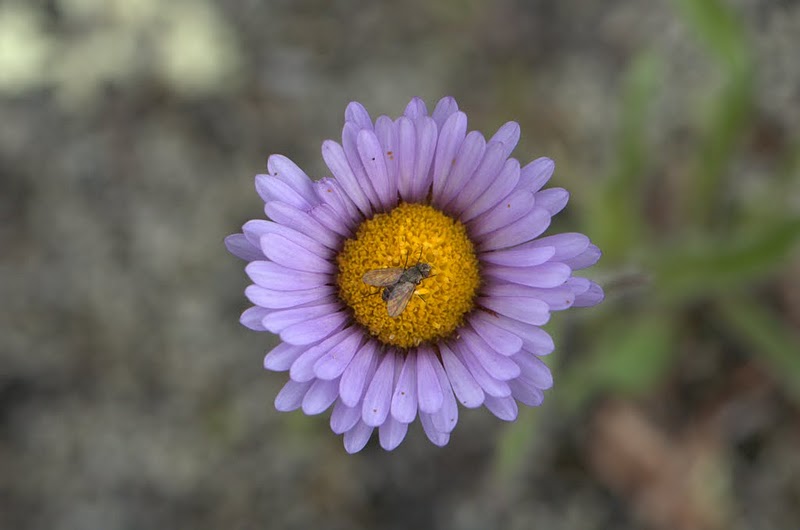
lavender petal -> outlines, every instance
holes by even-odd
[[[345,433],[343,438],[345,450],[350,454],[356,453],[362,450],[366,445],[373,432],[373,427],[366,425],[363,421],[359,421],[354,427]]]
[[[340,302],[332,302],[315,305],[282,310],[272,311],[263,318],[262,323],[271,333],[279,333],[288,327],[300,323],[304,323],[311,319],[330,314],[340,309]]]
[[[545,190],[540,191],[535,194],[537,206],[544,208],[550,212],[551,216],[554,216],[562,210],[566,205],[569,199],[569,194],[564,188],[550,188]]]
[[[466,182],[462,190],[456,197],[450,206],[452,210],[462,212],[487,190],[494,182],[497,176],[503,168],[507,158],[505,155],[505,147],[502,143],[495,141],[489,141],[486,146],[483,158],[470,179]]]
[[[450,437],[449,433],[442,432],[437,430],[430,414],[420,413],[420,419],[424,432],[432,443],[437,446],[442,447],[446,445],[449,441]]]
[[[449,116],[440,130],[439,139],[436,149],[433,168],[433,201],[438,204],[443,200],[442,192],[456,160],[456,156],[465,138],[467,125],[466,115],[462,112],[457,112]]]
[[[433,365],[438,362],[432,350],[426,346],[421,346],[417,351],[416,371],[417,379],[417,395],[418,405],[420,412],[433,413],[437,411],[442,407],[443,397],[442,389],[435,371]]]
[[[409,352],[406,356],[393,394],[391,406],[391,414],[396,420],[407,424],[413,421],[417,413],[417,392],[416,369],[416,360],[417,356],[416,352]]]
[[[513,355],[521,350],[523,342],[521,338],[515,334],[498,326],[492,322],[493,317],[484,311],[477,310],[472,315],[469,322],[473,330],[495,351],[503,355]]]
[[[437,361],[433,366],[443,392],[443,400],[442,405],[436,413],[432,414],[431,418],[434,426],[437,431],[449,433],[453,431],[458,421],[458,406],[452,388],[442,364]]]
[[[267,330],[262,323],[263,318],[270,312],[262,307],[251,307],[244,311],[240,317],[240,323],[244,326],[254,331],[267,331]]]
[[[535,287],[545,288],[556,287],[564,284],[569,278],[572,271],[569,266],[562,263],[547,262],[540,265],[525,267],[509,267],[490,265],[485,266],[484,272],[487,276],[508,282]]]
[[[561,233],[555,235],[543,237],[524,244],[517,247],[518,249],[531,250],[550,247],[554,248],[553,261],[561,261],[573,258],[584,252],[588,247],[590,243],[589,238],[582,234],[576,233]]]
[[[307,272],[326,274],[334,274],[337,270],[336,266],[331,262],[310,251],[300,244],[294,242],[280,235],[274,234],[266,234],[261,239],[261,247],[265,252],[267,257],[274,262],[291,269]]]
[[[312,385],[312,381],[304,382],[298,382],[293,380],[289,380],[278,393],[275,399],[274,404],[276,410],[283,412],[287,412],[298,409],[301,405],[305,394]]]
[[[242,228],[245,236],[251,244],[260,248],[261,239],[264,235],[272,233],[282,236],[302,246],[315,254],[324,258],[329,259],[334,256],[334,251],[310,237],[287,226],[276,223],[272,221],[262,220],[252,220],[244,224]]]
[[[368,197],[359,183],[348,161],[344,151],[341,145],[331,140],[325,140],[322,145],[322,153],[324,161],[346,194],[363,214],[368,216],[372,214],[372,209]]]
[[[393,187],[390,183],[389,175],[384,156],[384,152],[379,140],[375,132],[371,130],[361,130],[357,136],[357,148],[361,162],[376,194],[377,198],[384,210],[388,210],[393,206],[396,199],[396,191],[392,194]]]
[[[539,327],[520,322],[501,315],[495,315],[494,323],[514,333],[523,340],[523,350],[530,352],[536,355],[546,355],[550,353],[554,350],[554,343],[550,335]]]
[[[544,232],[550,225],[551,217],[545,209],[536,207],[514,222],[502,228],[476,238],[480,251],[488,251],[501,249],[514,246],[529,241]]]
[[[500,229],[518,221],[532,211],[534,207],[534,198],[533,194],[525,190],[516,190],[511,193],[497,205],[472,220],[468,224],[472,237],[476,238]]]
[[[427,116],[427,109],[426,105],[422,99],[418,97],[414,97],[408,104],[405,110],[403,116],[413,121],[421,117]]]
[[[563,260],[563,263],[569,266],[573,270],[578,270],[590,267],[598,261],[602,255],[602,253],[598,247],[592,244],[590,244],[585,251],[573,258]]]
[[[436,124],[438,130],[442,129],[445,122],[450,116],[458,111],[458,106],[454,98],[448,96],[440,99],[437,103],[431,116]]]
[[[347,338],[352,331],[350,330],[345,330],[332,335],[319,343],[314,345],[307,349],[294,361],[290,367],[290,377],[294,380],[300,382],[312,381],[315,377],[313,368],[317,360],[335,346]]]
[[[396,358],[395,353],[387,353],[381,361],[367,389],[362,406],[362,419],[365,424],[374,427],[381,425],[386,419],[389,413],[391,406],[393,380]]]
[[[313,189],[313,183],[309,177],[296,164],[286,157],[282,155],[273,155],[268,158],[267,165],[268,172],[272,175],[280,179],[297,191],[301,196],[308,200],[313,201],[316,196]]]
[[[436,186],[434,186],[434,191],[433,202],[440,205],[443,208],[451,202],[463,188],[465,184],[477,168],[484,154],[486,143],[483,135],[476,131],[471,131],[464,139],[454,159],[454,163],[446,180],[440,194],[436,196]]]
[[[549,321],[549,307],[546,303],[536,299],[524,297],[483,297],[477,299],[476,303],[480,306],[491,310],[495,312],[521,322],[534,325],[543,325]]]
[[[513,398],[526,405],[532,407],[536,407],[541,405],[544,399],[544,394],[542,390],[534,386],[528,382],[521,379],[517,379],[508,383],[511,388]]]
[[[264,260],[265,257],[259,248],[250,243],[244,234],[232,234],[225,238],[224,243],[228,251],[235,256],[246,261],[251,261]]]
[[[465,349],[469,349],[490,376],[500,381],[507,381],[515,378],[519,376],[520,372],[519,366],[513,361],[506,356],[498,353],[482,339],[470,328],[464,327],[461,331],[461,337]]]
[[[358,127],[352,122],[347,122],[343,128],[342,135],[342,146],[349,165],[357,181],[373,207],[372,212],[376,209],[380,210],[381,206],[380,201],[371,181],[367,176],[358,151],[358,135],[362,129]]]
[[[553,380],[552,375],[547,365],[535,356],[526,352],[522,352],[512,357],[513,361],[519,365],[521,372],[520,379],[530,382],[534,386],[543,390],[551,388],[553,384]]]
[[[338,379],[342,374],[355,355],[359,348],[363,337],[360,332],[354,332],[341,342],[332,348],[315,363],[314,368],[314,372],[317,377],[321,379],[328,380]]]
[[[487,396],[484,404],[495,416],[504,421],[513,421],[517,418],[518,412],[518,407],[513,397],[506,397],[500,398],[491,396]]]
[[[520,127],[518,123],[510,121],[500,127],[490,140],[502,143],[505,151],[504,155],[506,158],[510,156],[519,141],[520,135]]]
[[[299,209],[306,210],[310,209],[313,205],[309,201],[288,184],[280,179],[269,175],[256,175],[255,182],[255,186],[257,192],[264,202],[277,201],[283,202]],[[316,202],[316,194],[311,201]]]
[[[495,206],[515,188],[519,179],[520,169],[519,162],[513,158],[505,161],[503,167],[483,193],[467,206],[461,215],[461,221],[466,223],[477,216]],[[476,175],[473,179],[478,178],[476,170]]]
[[[590,282],[590,286],[587,291],[577,296],[573,305],[575,307],[590,307],[598,304],[604,300],[604,293],[601,287],[597,284],[593,282]]]
[[[309,344],[319,341],[342,329],[350,318],[343,310],[335,313],[327,314],[302,322],[290,326],[283,330],[280,334],[281,339],[292,344],[302,345]]]
[[[369,340],[359,349],[354,358],[344,371],[340,383],[340,395],[342,400],[347,406],[354,407],[360,402],[366,388],[367,382],[371,380],[377,366],[378,359],[376,354],[377,346],[374,340]]]
[[[416,153],[413,176],[413,181],[412,202],[419,202],[425,200],[432,183],[430,169],[434,159],[438,137],[438,130],[436,124],[432,118],[425,116],[416,123]]]
[[[506,382],[498,380],[489,375],[471,351],[462,345],[456,344],[452,350],[453,352],[474,378],[476,382],[480,385],[485,394],[500,397],[509,396],[511,392],[510,388]]]
[[[372,130],[373,126],[369,113],[363,105],[357,102],[350,102],[347,107],[345,113],[345,122],[353,122],[358,128]]]
[[[331,230],[325,227],[321,224],[308,213],[282,202],[273,201],[265,204],[265,212],[268,217],[279,224],[287,225],[308,236],[331,249],[337,249],[340,243],[341,237]]]
[[[575,294],[568,282],[558,287],[550,288],[535,288],[531,287],[505,283],[506,284],[491,283],[484,287],[483,292],[486,296],[499,297],[517,296],[537,299],[547,303],[551,311],[556,310],[562,310],[572,306],[575,299]]]
[[[357,406],[355,407],[349,407],[342,402],[341,399],[337,399],[334,405],[330,420],[330,424],[332,431],[336,434],[342,434],[351,429],[357,424],[361,417],[361,408]]]
[[[285,343],[280,343],[265,355],[263,364],[265,369],[278,372],[289,370],[291,366],[295,361],[309,347],[292,345]]]
[[[331,207],[340,218],[341,222],[352,228],[353,224],[361,220],[362,217],[358,209],[342,188],[340,183],[335,179],[331,177],[323,177],[315,182],[315,189],[321,202]]]
[[[400,422],[390,416],[379,428],[379,439],[381,447],[387,451],[391,451],[400,445],[407,433],[408,429],[408,424]]]
[[[447,373],[453,389],[459,401],[467,408],[475,408],[480,406],[484,400],[484,393],[481,387],[469,371],[449,347],[444,344],[439,345],[440,350],[445,369]]]
[[[304,272],[293,270],[269,261],[255,261],[250,263],[245,267],[245,271],[254,283],[262,287],[275,290],[292,291],[296,291],[305,290],[322,286],[331,281],[330,275],[324,274]]]
[[[514,267],[528,267],[542,264],[552,259],[555,254],[555,247],[545,247],[540,248],[522,249],[523,245],[509,249],[486,252],[480,255],[480,260],[493,264]]]
[[[402,117],[397,120],[396,129],[398,134],[396,155],[397,167],[397,180],[398,192],[401,198],[406,201],[411,201],[413,196],[413,185],[414,169],[416,158],[416,129],[414,123],[408,117]]]
[[[388,176],[388,180],[389,188],[388,193],[390,206],[396,205],[398,192],[397,152],[398,146],[398,131],[394,122],[388,116],[380,116],[376,121],[375,128],[375,132],[380,144]]]
[[[326,380],[316,379],[306,393],[302,402],[302,408],[304,413],[308,415],[314,415],[322,413],[332,405],[338,396],[338,392],[339,380]]]
[[[555,164],[550,158],[542,157],[531,162],[522,168],[518,186],[519,189],[525,189],[532,192],[536,192],[542,188],[549,180],[554,172]]]
[[[569,288],[576,297],[588,291],[591,286],[592,282],[586,278],[573,276],[566,282],[565,286]]]
[[[350,238],[353,234],[350,224],[334,208],[327,204],[319,204],[310,211],[311,216],[317,221],[339,235],[345,238]]]

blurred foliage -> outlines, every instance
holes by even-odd
[[[795,256],[800,240],[800,217],[790,204],[798,183],[798,149],[794,148],[776,176],[775,194],[757,198],[730,193],[740,176],[730,171],[749,129],[753,107],[755,67],[745,29],[730,9],[720,0],[673,0],[675,12],[692,31],[723,79],[720,88],[698,101],[684,101],[688,113],[696,104],[699,136],[685,160],[676,161],[683,173],[679,195],[663,199],[648,197],[648,175],[658,174],[648,141],[648,123],[653,104],[667,88],[663,68],[670,59],[645,50],[631,63],[624,85],[613,169],[586,194],[579,230],[589,234],[604,252],[598,271],[589,274],[605,278],[607,300],[581,323],[587,339],[585,352],[557,376],[556,406],[573,413],[598,394],[636,397],[650,395],[671,374],[685,353],[680,346],[691,340],[691,329],[680,324],[699,303],[713,312],[712,319],[720,326],[722,335],[747,345],[756,362],[773,375],[788,396],[800,405],[800,336],[779,314],[765,306],[762,289]],[[520,424],[509,426],[498,450],[497,474],[507,477],[535,441],[536,430]],[[668,204],[677,223],[665,231],[647,209],[655,203]],[[564,336],[561,320],[554,331]]]
[[[718,0],[675,0],[678,15],[692,28],[725,78],[721,89],[710,97],[709,112],[701,114],[701,138],[692,152],[683,196],[676,202],[689,205],[677,238],[672,234],[661,235],[648,223],[641,176],[650,169],[646,141],[647,104],[657,99],[660,83],[659,59],[646,52],[632,63],[624,98],[618,141],[617,169],[598,185],[596,206],[587,214],[586,231],[596,236],[600,247],[605,250],[603,267],[629,263],[641,256],[649,256],[641,265],[652,277],[652,284],[644,296],[649,297],[648,310],[632,312],[619,304],[618,296],[611,288],[605,310],[598,320],[598,338],[585,359],[562,381],[569,403],[577,404],[600,390],[645,393],[669,372],[682,353],[673,346],[679,342],[679,328],[672,325],[693,303],[708,302],[726,310],[723,322],[750,343],[761,346],[753,351],[764,354],[759,359],[793,390],[800,384],[800,364],[786,359],[800,359],[800,342],[781,320],[758,309],[761,303],[754,290],[791,257],[800,239],[800,218],[778,203],[775,217],[756,224],[748,217],[745,223],[722,212],[723,207],[745,215],[748,204],[725,204],[736,176],[726,171],[743,137],[752,103],[753,67],[744,30],[730,11]],[[732,293],[741,293],[736,311],[720,301]]]
[[[595,344],[589,357],[576,366],[568,376],[563,378],[561,391],[568,406],[575,406],[584,401],[600,390],[623,394],[642,394],[651,390],[669,369],[675,354],[675,332],[672,317],[668,312],[645,311],[633,318],[608,321],[594,340]]]
[[[723,88],[718,93],[712,95],[709,103],[703,104],[708,112],[699,114],[705,122],[701,124],[704,134],[696,152],[695,169],[689,174],[693,185],[689,191],[688,203],[690,207],[687,219],[699,224],[711,224],[719,212],[719,198],[724,196],[722,188],[724,172],[747,125],[753,101],[754,66],[744,29],[732,12],[718,0],[675,0],[678,12],[695,31],[705,45],[707,51],[724,74]]]
[[[658,58],[651,54],[645,53],[634,60],[627,77],[624,89],[624,101],[617,143],[616,166],[604,180],[598,183],[591,196],[599,198],[589,202],[585,211],[585,225],[591,224],[593,238],[604,252],[603,264],[615,263],[627,258],[628,252],[647,239],[646,227],[640,222],[643,206],[641,202],[645,180],[641,177],[646,170],[648,153],[644,131],[648,116],[648,108],[660,83],[660,66]]]
[[[790,330],[773,311],[750,298],[742,297],[722,296],[717,302],[716,314],[721,323],[733,336],[759,355],[761,360],[768,364],[775,378],[780,382],[787,393],[795,402],[800,403],[800,350],[796,330]]]
[[[800,238],[800,219],[788,218],[758,228],[757,233],[736,233],[722,240],[708,238],[699,242],[690,242],[683,246],[659,252],[651,265],[656,274],[658,294],[664,300],[683,302],[719,295],[727,292],[745,289],[772,273],[790,257]]]

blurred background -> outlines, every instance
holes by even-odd
[[[800,42],[800,2],[794,0],[424,1],[92,0],[2,0],[0,8],[0,525],[4,529],[356,529],[800,529]],[[221,240],[263,212],[252,182],[270,153],[286,154],[315,178],[328,175],[319,153],[322,140],[340,137],[345,105],[355,99],[373,114],[398,115],[416,94],[432,105],[443,95],[455,96],[474,128],[488,135],[508,119],[521,123],[522,139],[514,154],[523,162],[549,155],[558,165],[551,185],[569,188],[573,200],[551,230],[586,232],[606,253],[591,276],[605,286],[608,300],[598,308],[556,314],[548,326],[558,347],[548,360],[557,380],[541,408],[524,410],[515,424],[502,423],[484,410],[464,411],[447,448],[434,448],[416,425],[399,449],[386,454],[373,440],[361,454],[349,457],[323,417],[277,413],[271,404],[286,375],[263,372],[262,357],[275,341],[238,325],[245,301],[243,263],[226,253]]]

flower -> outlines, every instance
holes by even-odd
[[[320,414],[332,406],[331,430],[344,436],[345,449],[351,453],[362,450],[377,427],[382,448],[392,450],[404,440],[409,424],[418,417],[428,438],[438,446],[446,445],[458,419],[458,402],[471,409],[483,405],[503,421],[516,420],[518,402],[538,407],[553,378],[540,358],[554,350],[552,338],[541,328],[553,311],[598,304],[604,297],[599,285],[571,273],[595,264],[601,251],[580,233],[565,233],[540,237],[569,199],[564,188],[541,189],[553,174],[554,162],[542,157],[522,167],[511,155],[521,132],[518,123],[506,122],[488,142],[478,131],[467,132],[467,118],[450,96],[440,100],[430,116],[423,101],[415,97],[396,121],[383,115],[373,122],[363,105],[353,102],[347,107],[341,145],[329,140],[322,144],[322,155],[333,176],[314,181],[286,157],[274,154],[267,161],[268,174],[256,176],[256,190],[265,203],[266,220],[251,220],[225,241],[230,252],[249,262],[245,270],[253,282],[244,293],[254,305],[242,314],[240,323],[253,330],[277,333],[283,342],[266,354],[264,365],[268,370],[289,371],[289,380],[276,397],[275,407],[283,412],[301,408],[307,414]]]

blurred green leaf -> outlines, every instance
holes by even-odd
[[[706,226],[714,219],[721,219],[720,210],[724,205],[721,200],[725,195],[721,193],[723,176],[735,153],[748,125],[752,108],[753,88],[750,76],[738,73],[729,79],[725,88],[715,98],[704,137],[698,149],[698,158],[691,178],[693,191],[690,204],[691,210],[690,218]]]
[[[603,182],[600,193],[601,199],[590,204],[594,209],[592,216],[595,238],[604,249],[606,256],[613,260],[615,256],[621,257],[641,239],[643,225],[640,221],[643,178],[647,160],[646,125],[650,108],[661,77],[661,64],[657,57],[649,53],[643,53],[634,60],[627,74],[617,144],[617,163],[613,171]]]
[[[731,333],[741,340],[747,348],[751,349],[756,357],[784,388],[796,403],[800,403],[800,337],[785,325],[777,315],[754,300],[742,297],[729,297],[721,300],[716,309],[719,316]]]
[[[657,313],[641,313],[626,319],[620,319],[607,323],[595,346],[581,364],[563,375],[561,385],[565,403],[571,408],[576,408],[598,391],[603,390],[626,394],[639,394],[651,389],[669,368],[673,350],[674,334],[672,320],[668,315]]]
[[[743,240],[739,238],[726,241],[708,240],[701,246],[694,245],[690,248],[667,251],[659,255],[651,270],[655,272],[656,285],[664,297],[671,300],[681,300],[701,297],[709,294],[740,287],[771,272],[787,258],[800,240],[800,218],[778,221]]]
[[[749,70],[749,56],[748,47],[744,37],[744,29],[743,25],[732,11],[720,0],[674,0],[678,13],[695,31],[718,61],[729,70],[734,71]]]
[[[689,218],[699,225],[707,225],[714,219],[719,218],[722,177],[748,124],[753,98],[753,61],[744,27],[732,10],[719,0],[674,0],[679,12],[689,26],[693,28],[705,45],[712,57],[724,70],[726,79],[720,93],[715,95],[710,105],[703,138],[697,151],[697,157],[690,179],[692,191],[688,204]]]
[[[512,486],[518,478],[519,469],[526,469],[523,464],[533,448],[539,429],[539,416],[541,410],[520,407],[518,420],[507,425],[499,441],[496,453],[494,457],[493,472],[497,483]]]
[[[607,186],[609,192],[616,196],[623,194],[641,181],[641,174],[644,168],[647,152],[645,138],[645,126],[648,120],[648,111],[652,103],[654,94],[660,83],[662,66],[660,60],[651,53],[643,53],[636,58],[627,75],[622,116],[617,155],[619,166],[609,180]]]

